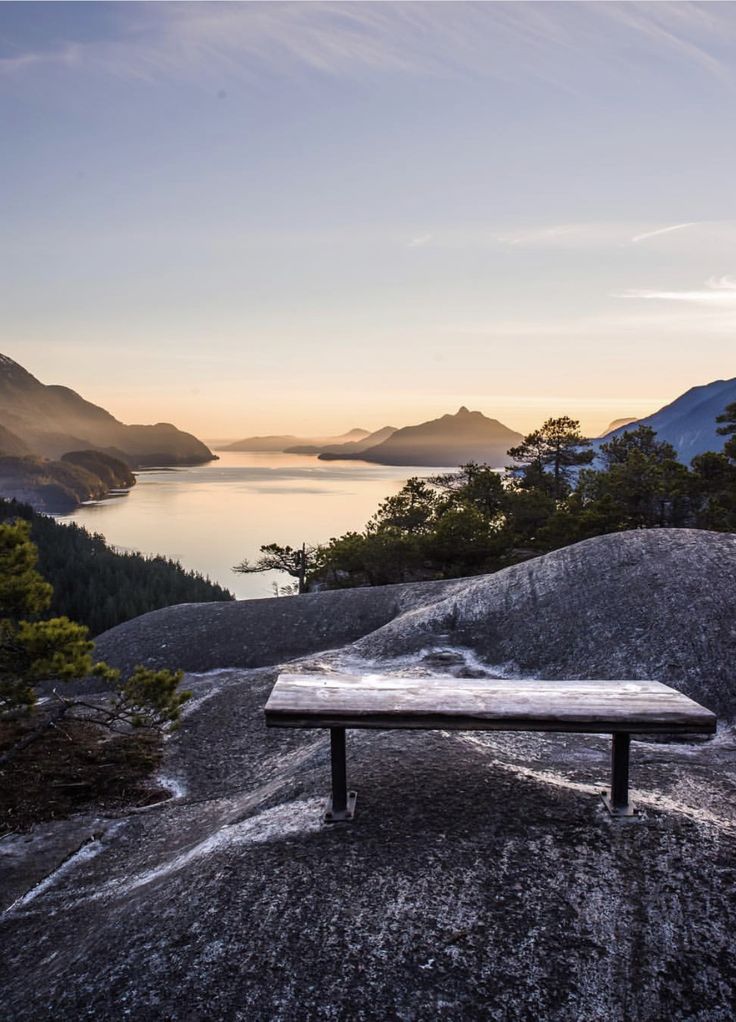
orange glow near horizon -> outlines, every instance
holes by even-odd
[[[340,435],[356,427],[372,432],[388,425],[400,428],[455,413],[461,405],[480,412],[521,433],[526,433],[538,427],[547,418],[566,415],[579,419],[584,433],[596,437],[616,418],[644,418],[675,398],[677,394],[646,398],[607,398],[598,400],[567,397],[449,395],[445,397],[416,395],[403,401],[379,399],[374,406],[351,402],[295,407],[293,400],[282,405],[265,402],[260,408],[251,404],[239,414],[237,409],[215,404],[209,407],[197,399],[179,395],[160,393],[157,399],[136,397],[128,398],[116,391],[108,400],[98,392],[93,399],[126,423],[168,421],[204,440],[234,440],[257,435],[287,434],[302,437]]]

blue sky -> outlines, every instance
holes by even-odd
[[[644,414],[695,384],[734,374],[736,311],[736,211],[734,201],[736,78],[736,4],[451,3],[25,4],[0,4],[0,83],[3,349],[46,382],[65,382],[127,421],[170,420],[208,437],[407,424],[468,404],[523,430],[550,414],[574,413],[592,433],[619,415]]]

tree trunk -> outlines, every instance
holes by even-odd
[[[300,595],[306,592],[306,550],[305,543],[303,543],[299,559],[298,591]]]

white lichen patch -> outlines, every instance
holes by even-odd
[[[80,865],[96,857],[103,850],[103,842],[97,838],[92,838],[84,844],[42,880],[15,901],[6,910],[6,914],[24,907],[62,880]]]
[[[318,662],[315,658],[305,658],[300,667],[306,671],[343,672],[357,674],[369,674],[371,678],[396,676],[424,678],[445,676],[449,673],[461,676],[464,671],[490,678],[512,678],[523,677],[515,663],[490,664],[484,661],[469,647],[449,644],[426,645],[416,652],[394,657],[383,657],[378,661],[372,657],[364,657],[345,650],[337,650],[320,657]]]
[[[171,797],[168,801],[175,801],[184,798],[187,793],[187,789],[185,784],[180,778],[167,775],[159,774],[156,778],[157,783],[163,788],[171,793]]]
[[[157,866],[121,881],[117,880],[104,885],[93,895],[94,900],[110,895],[117,896],[127,894],[146,885],[184,870],[195,862],[234,848],[286,839],[318,831],[323,827],[322,815],[323,805],[322,800],[314,798],[307,800],[288,803],[270,808],[243,821],[226,825],[185,851]]]

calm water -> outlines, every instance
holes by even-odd
[[[256,559],[260,545],[271,542],[293,545],[324,542],[349,530],[362,529],[383,498],[398,491],[409,476],[433,474],[441,469],[381,466],[355,462],[321,462],[316,457],[278,454],[220,452],[220,460],[204,466],[139,473],[137,485],[125,495],[85,506],[60,520],[73,521],[103,535],[115,547],[150,554],[162,554],[181,561],[184,567],[201,571],[242,598],[273,596],[273,582],[283,584],[293,580],[283,574],[237,575],[230,569],[243,558]]]

